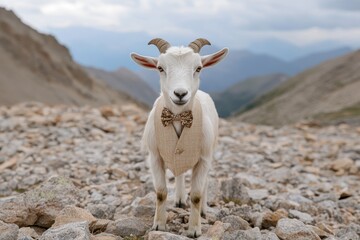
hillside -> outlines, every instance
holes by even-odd
[[[0,105],[11,105],[19,102],[28,101],[38,101],[53,104],[61,103],[81,105],[86,104],[97,105],[115,103],[122,103],[129,102],[130,98],[126,95],[110,89],[106,85],[91,78],[78,64],[74,62],[67,48],[59,44],[53,36],[42,34],[24,24],[12,11],[8,11],[4,8],[0,8]]]
[[[116,90],[124,92],[129,95],[134,99],[150,107],[152,106],[158,94],[150,87],[138,76],[133,72],[125,68],[121,68],[113,72],[111,72],[99,69],[93,68],[87,67],[89,68],[85,68],[86,72],[92,77],[96,79],[104,81],[108,85],[112,88]]]
[[[315,120],[326,123],[336,123],[344,121],[351,123],[360,123],[360,96],[359,92],[360,86],[360,50],[321,64],[294,77],[282,84],[277,88],[260,98],[249,107],[239,116],[239,120],[258,124],[281,125],[296,122],[303,119]]]
[[[229,117],[232,113],[237,112],[244,108],[258,97],[273,89],[283,82],[289,78],[283,74],[272,74],[263,76],[251,78],[245,81],[241,81],[222,92],[218,94],[216,93],[211,94],[214,100],[218,112],[220,117]]]

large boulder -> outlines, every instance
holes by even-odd
[[[150,227],[151,226],[147,222],[142,219],[135,217],[127,217],[129,218],[120,219],[116,220],[116,221],[109,224],[108,224],[105,232],[113,234],[118,236],[125,237],[133,235],[134,236],[143,236]]]
[[[51,228],[44,232],[41,237],[40,240],[63,240],[67,239],[76,240],[90,240],[90,235],[88,222],[84,221],[80,222],[70,223],[53,228]]]
[[[32,225],[36,222],[37,218],[36,213],[32,212],[28,207],[24,199],[24,195],[20,195],[20,196],[4,198],[5,199],[0,199],[0,220],[7,223],[13,223],[21,227],[22,226],[27,226]]]
[[[320,240],[320,238],[311,228],[307,226],[302,222],[296,219],[283,218],[278,221],[275,231],[276,235],[282,240],[295,240],[293,239],[300,240]]]
[[[34,189],[15,197],[8,198],[0,201],[0,220],[9,223],[14,223],[21,227],[25,226],[34,225],[47,228],[52,226],[56,217],[65,206],[70,205],[75,205],[78,203],[82,193],[74,186],[70,179],[63,177],[53,177],[35,189]]]
[[[55,219],[55,223],[51,226],[53,227],[57,227],[66,224],[74,222],[80,222],[85,221],[90,225],[92,225],[97,220],[91,213],[84,209],[73,206],[66,206],[59,214]]]
[[[0,240],[17,240],[18,236],[19,229],[17,225],[13,224],[9,224],[5,223],[2,221],[0,221]]]

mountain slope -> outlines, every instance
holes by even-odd
[[[53,36],[41,34],[24,24],[12,11],[8,11],[4,8],[0,8],[0,104],[9,105],[24,101],[39,101],[51,104],[63,103],[80,105],[81,104],[89,104],[94,105],[129,102],[130,98],[126,95],[112,90],[104,84],[93,79],[86,74],[79,65],[74,62],[68,50],[63,46],[59,44]]]
[[[333,50],[324,52],[314,53],[304,57],[291,61],[285,61],[269,55],[253,53],[245,50],[230,50],[228,56],[221,62],[213,68],[205,69],[202,72],[200,77],[201,81],[200,89],[209,92],[222,92],[241,81],[246,80],[250,78],[272,74],[281,73],[292,76],[318,64],[322,62],[345,54],[352,50],[349,48],[340,48]],[[141,69],[138,73],[154,90],[158,91],[159,87],[159,79],[158,74],[154,71],[150,71],[146,69]],[[201,54],[204,55],[216,52],[219,49],[215,47],[207,47],[207,46],[202,49]]]
[[[242,81],[234,85],[222,92],[218,94],[211,94],[215,102],[218,112],[221,117],[227,117],[233,113],[239,111],[244,108],[255,99],[260,96],[273,89],[283,82],[289,78],[283,74],[273,74],[247,79],[249,80]]]
[[[109,72],[107,71],[89,67],[85,69],[90,76],[96,79],[102,80],[103,81],[114,89],[125,92],[138,101],[141,102],[150,107],[152,106],[158,94],[144,82],[141,78],[131,71],[125,68],[121,68],[113,72]]]
[[[355,122],[360,120],[360,96],[359,92],[360,86],[360,51],[357,51],[321,64],[294,77],[285,82],[275,89],[257,100],[244,112],[239,117],[240,120],[254,123],[274,125],[281,125],[295,122],[304,119],[312,119],[324,122],[333,122],[346,121]]]

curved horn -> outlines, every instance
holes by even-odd
[[[188,47],[192,48],[193,49],[195,53],[199,53],[202,47],[206,45],[211,45],[211,44],[207,39],[201,38],[199,38],[189,44]]]
[[[165,53],[167,49],[171,46],[168,42],[160,38],[154,38],[156,39],[152,39],[148,44],[149,45],[153,44],[154,45],[159,49],[160,53]]]

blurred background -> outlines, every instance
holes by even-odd
[[[252,123],[280,126],[304,120],[327,124],[347,123],[360,124],[360,51],[360,2],[356,0],[305,0],[298,2],[280,0],[268,1],[203,0],[199,1],[131,0],[118,1],[112,0],[32,0],[1,0],[0,6],[0,105],[11,105],[26,101],[38,101],[50,104],[99,105],[135,103],[145,108],[151,107],[159,92],[159,82],[157,72],[141,69],[129,59],[130,52],[153,56],[158,56],[157,48],[146,45],[151,38],[162,37],[174,45],[185,45],[199,37],[207,38],[213,45],[202,48],[202,54],[212,53],[223,47],[230,47],[229,56],[217,66],[202,73],[201,89],[212,94],[221,117],[229,117]]]

